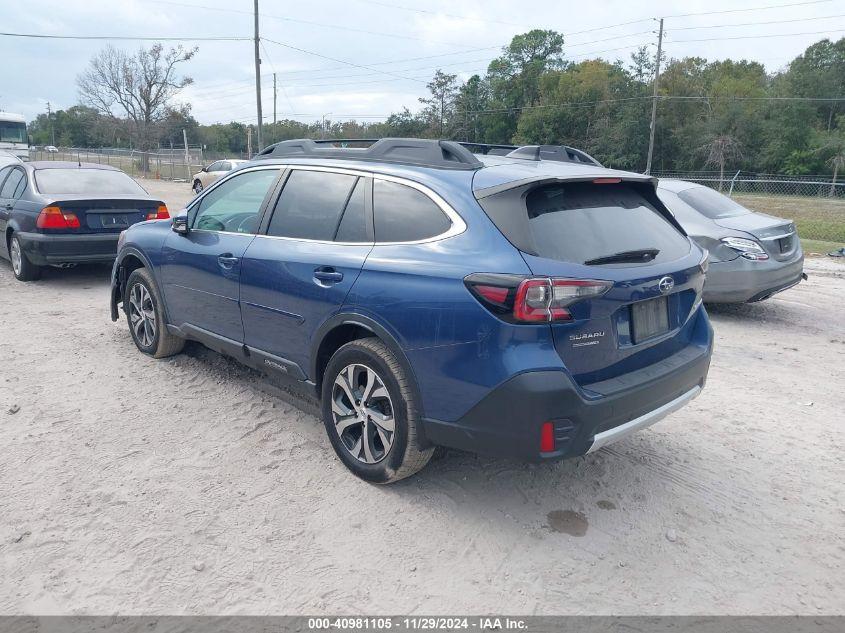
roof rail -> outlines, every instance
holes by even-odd
[[[475,154],[504,156],[520,147],[516,145],[498,144],[475,143],[467,142],[460,142],[458,143]]]
[[[602,167],[601,163],[581,150],[576,149],[565,145],[526,145],[518,148],[508,154],[508,157],[537,161],[542,160],[577,163],[584,163]]]
[[[333,139],[323,140],[301,139],[283,141],[264,148],[255,158],[260,159],[287,157],[332,159],[383,162],[455,170],[475,170],[484,166],[468,149],[453,141],[409,138],[384,138],[382,139]]]

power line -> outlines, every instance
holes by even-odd
[[[673,43],[692,42],[724,41],[729,40],[756,39],[767,38],[788,37],[810,35],[826,34],[843,32],[843,29],[836,29],[821,31],[796,33],[774,34],[755,35],[743,36],[717,37],[713,38],[685,39],[672,40]]]
[[[290,49],[346,65],[363,69],[372,70],[396,77],[402,79],[407,79],[413,81],[420,81],[426,83],[425,81],[407,77],[385,70],[376,69],[370,66],[359,64],[336,58],[281,42],[268,38],[263,38],[265,41]]]
[[[742,8],[743,9],[733,9],[692,13],[668,15],[662,17],[667,18],[689,17],[706,15],[710,15],[734,13],[777,9],[798,6],[813,5],[830,2],[834,0],[811,0],[807,1],[793,3]]]
[[[672,31],[696,30],[718,28],[729,28],[747,26],[756,26],[778,24],[790,23],[808,21],[812,21],[845,17],[845,14],[839,14],[837,15],[801,18],[786,20],[770,21],[729,24],[683,27],[673,27]]]
[[[22,33],[0,32],[0,36],[25,38],[48,39],[91,40],[112,40],[135,41],[250,41],[254,38],[246,37],[159,37],[137,36],[91,36],[69,35],[56,35],[42,34]]]

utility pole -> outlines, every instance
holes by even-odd
[[[51,141],[51,145],[55,146],[55,139],[53,121],[52,116],[51,105],[48,100],[47,105],[48,120],[50,124]]]
[[[659,31],[655,74],[653,84],[653,94],[651,120],[647,163],[645,173],[650,175],[652,163],[655,135],[658,92],[658,88],[662,50],[663,26],[663,18],[661,18],[659,24]]]
[[[190,157],[186,132],[186,131],[183,127],[182,131],[184,148],[185,155],[186,173],[186,181],[190,183],[191,181],[191,170]]]
[[[259,11],[258,0],[254,0],[254,54],[255,60],[257,119],[257,145],[260,151],[262,144],[262,111],[261,88],[261,81],[260,68],[261,62],[259,54]]]
[[[247,160],[250,160],[252,157],[252,130],[251,126],[247,128]]]
[[[277,89],[276,74],[274,71],[273,76],[273,124],[277,123]]]

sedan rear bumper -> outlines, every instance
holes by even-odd
[[[704,301],[708,303],[740,303],[761,301],[800,282],[803,274],[803,254],[799,254],[796,258],[786,261],[769,260],[765,261],[751,261],[741,257],[725,262],[711,262],[707,273],[703,296]]]
[[[21,232],[17,234],[22,248],[29,260],[36,265],[46,265],[70,263],[85,263],[112,262],[116,256],[119,233],[59,235]]]

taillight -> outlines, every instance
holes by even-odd
[[[75,229],[80,227],[80,222],[76,215],[73,213],[63,211],[60,207],[54,206],[47,206],[42,209],[36,219],[36,226],[41,229]]]
[[[150,212],[146,215],[146,220],[156,220],[169,219],[170,217],[169,212],[166,206],[162,204],[157,207],[156,211]]]
[[[465,279],[466,285],[485,307],[506,320],[514,322],[535,323],[573,320],[568,307],[582,300],[601,296],[612,287],[612,282],[600,280],[588,280],[541,277],[527,278],[511,275],[483,274],[472,274]]]

